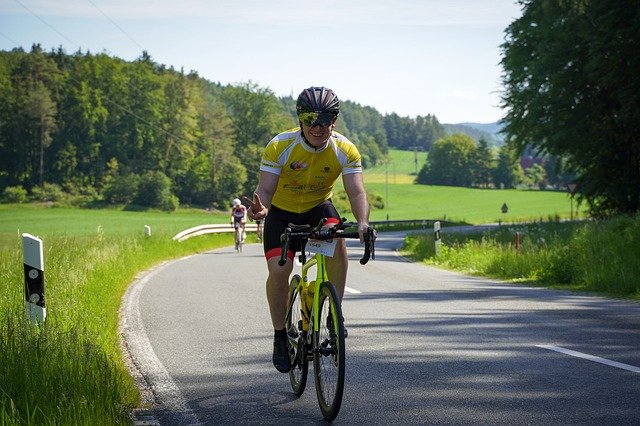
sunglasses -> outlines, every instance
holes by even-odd
[[[306,112],[298,115],[299,120],[305,125],[312,127],[319,125],[323,127],[327,127],[331,125],[336,116],[336,115],[332,113],[322,112],[321,113],[315,112]]]

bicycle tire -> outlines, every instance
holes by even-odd
[[[296,274],[291,277],[289,288],[289,302],[287,314],[286,329],[291,349],[291,361],[292,367],[289,373],[290,383],[293,391],[296,396],[301,396],[305,389],[307,381],[308,371],[308,360],[306,354],[307,347],[306,343],[307,335],[302,329],[302,318],[301,309],[302,299],[298,286],[301,279],[301,277]]]
[[[323,416],[326,420],[331,421],[337,417],[341,406],[343,394],[345,373],[345,349],[344,326],[340,302],[334,285],[327,281],[320,284],[320,290],[319,312],[313,315],[319,314],[320,331],[314,335],[314,346],[313,351],[315,384],[318,402]]]
[[[238,253],[242,253],[243,246],[242,239],[242,228],[238,225],[235,229],[235,244],[236,250]]]

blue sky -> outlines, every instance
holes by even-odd
[[[373,107],[384,114],[394,112],[402,116],[435,115],[441,123],[477,122],[487,123],[499,120],[505,114],[499,107],[501,88],[500,48],[506,27],[521,15],[520,7],[513,0],[328,0],[317,2],[292,0],[0,0],[0,51],[21,47],[28,51],[33,43],[40,43],[45,50],[61,46],[70,54],[78,50],[105,53],[132,61],[145,49],[156,62],[187,71],[193,70],[210,81],[234,84],[251,81],[280,95],[297,95],[304,87],[322,85],[333,88],[339,97]]]

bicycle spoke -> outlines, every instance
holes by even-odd
[[[299,275],[294,275],[291,280],[289,290],[289,301],[286,322],[286,328],[291,350],[292,368],[289,374],[290,382],[295,395],[299,396],[305,391],[308,369],[308,364],[306,356],[306,334],[302,328],[302,319],[301,312],[302,302],[298,287],[300,279]]]

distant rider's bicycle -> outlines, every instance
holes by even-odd
[[[323,417],[330,421],[336,418],[340,409],[342,400],[345,374],[345,331],[341,305],[335,287],[328,279],[325,262],[331,251],[331,245],[335,246],[334,238],[359,238],[358,232],[346,232],[347,228],[354,227],[354,223],[342,220],[335,227],[323,227],[326,218],[315,228],[308,225],[289,225],[281,236],[282,252],[279,264],[284,265],[291,240],[299,240],[301,244],[301,253],[299,257],[302,267],[302,276],[296,274],[291,279],[289,289],[289,300],[286,318],[286,328],[290,350],[292,368],[289,374],[291,386],[296,396],[302,395],[306,385],[309,362],[313,360],[315,382],[317,398]],[[376,231],[370,227],[365,237],[365,251],[360,263],[365,265],[370,257],[375,260],[375,247]],[[309,270],[316,265],[316,277],[310,281]],[[307,247],[315,255],[307,257],[306,252]]]
[[[242,223],[238,221],[234,221],[233,226],[234,226],[235,242],[235,248],[238,253],[241,253],[243,248],[243,232]]]

